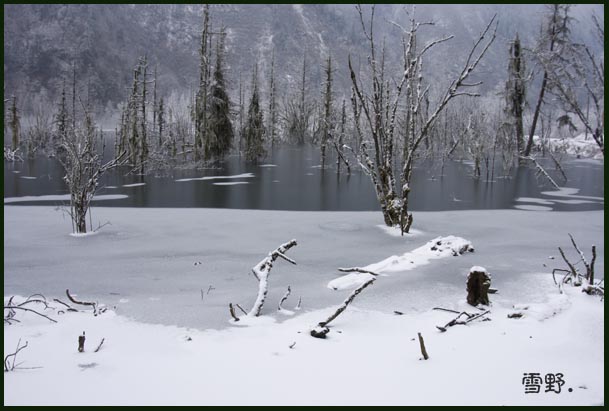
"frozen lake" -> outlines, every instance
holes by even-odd
[[[229,208],[243,209],[310,211],[368,211],[379,210],[371,180],[354,164],[351,175],[346,174],[343,166],[340,174],[336,173],[334,160],[330,160],[330,168],[320,169],[319,148],[311,147],[293,148],[285,147],[275,150],[259,165],[246,164],[238,155],[229,157],[215,169],[193,170],[169,170],[146,176],[134,175],[123,169],[107,173],[97,194],[106,196],[103,206],[115,207]],[[569,181],[564,182],[550,164],[548,169],[556,181],[572,190],[567,193],[577,197],[558,197],[545,194],[555,189],[542,177],[536,177],[534,169],[527,167],[516,168],[508,178],[501,177],[500,167],[496,170],[494,182],[472,179],[473,165],[468,162],[450,161],[445,164],[444,176],[440,178],[440,163],[427,161],[415,168],[410,202],[412,210],[426,211],[522,208],[531,210],[580,211],[604,209],[604,175],[602,162],[589,160],[570,160],[562,162]],[[54,159],[39,157],[19,163],[4,163],[4,198],[11,198],[10,203],[37,205],[51,205],[66,204],[56,196],[68,194],[62,178],[63,172],[60,164]],[[36,199],[16,197],[53,196]]]

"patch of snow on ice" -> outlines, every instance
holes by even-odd
[[[85,237],[89,237],[97,234],[99,232],[97,231],[88,231],[90,232],[82,233],[70,233],[69,235],[73,237],[80,238]]]
[[[262,164],[258,166],[264,168],[277,167],[277,165],[275,164]]]
[[[31,180],[36,179],[38,178],[34,176],[20,176],[20,178],[25,179]]]
[[[256,176],[252,173],[242,173],[244,174],[225,176],[209,176],[194,178],[187,178],[175,180],[177,182],[198,181],[202,181],[218,179],[226,179],[247,178],[252,178]]]
[[[407,238],[421,235],[423,232],[419,230],[415,229],[410,229],[409,233],[404,233],[404,236],[402,236],[400,228],[396,226],[392,227],[389,227],[385,225],[377,225],[380,229],[391,236],[396,237],[402,237]]]
[[[371,274],[363,273],[351,273],[346,275],[342,276],[331,281],[327,285],[327,287],[334,290],[340,290],[353,289],[358,287],[373,278],[375,277]]]
[[[143,186],[147,184],[145,183],[135,183],[131,184],[124,185],[121,187],[134,187]]]
[[[540,193],[547,196],[568,197],[574,199],[583,199],[587,200],[600,201],[604,202],[604,198],[602,197],[589,196],[577,195],[580,189],[574,188],[563,187],[559,190],[551,191],[545,191]]]
[[[552,207],[543,206],[535,205],[515,205],[514,208],[526,211],[552,211]]]
[[[520,197],[514,200],[517,202],[524,202],[540,204],[545,205],[550,205],[555,204],[551,201],[547,200],[538,198],[524,197]]]
[[[238,181],[240,182],[216,182],[212,184],[214,185],[223,186],[240,185],[249,184],[249,182],[244,182]]]
[[[32,202],[39,201],[70,201],[70,194],[64,195],[50,195],[32,196],[12,197],[8,197],[4,198],[4,203]],[[128,195],[120,194],[116,194],[112,195],[97,195],[93,197],[92,201],[114,200],[128,198]]]

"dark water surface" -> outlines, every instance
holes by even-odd
[[[319,149],[311,147],[296,148],[286,147],[275,150],[259,165],[246,164],[239,156],[231,156],[216,169],[192,170],[171,170],[145,176],[128,174],[126,169],[114,170],[104,176],[98,195],[123,194],[128,198],[95,202],[95,206],[140,207],[193,207],[317,211],[359,211],[379,209],[371,181],[357,166],[352,165],[352,175],[347,175],[343,165],[341,174],[336,173],[335,160],[331,160],[330,168],[320,169]],[[472,164],[467,162],[451,161],[446,163],[443,177],[439,178],[440,166],[429,162],[420,163],[414,172],[410,205],[412,210],[425,211],[478,209],[502,209],[520,207],[562,211],[597,210],[604,208],[604,168],[602,163],[588,160],[569,160],[562,163],[569,179],[565,183],[555,171],[551,174],[561,186],[578,189],[577,196],[552,196],[541,193],[556,190],[544,179],[535,175],[535,170],[527,167],[516,168],[509,178],[498,177],[502,173],[497,169],[493,183],[472,178]],[[4,164],[4,197],[38,196],[67,194],[67,189],[62,179],[63,169],[56,159],[37,157],[20,163]],[[15,202],[10,204],[33,205],[66,204],[65,200]],[[175,180],[209,177],[225,177],[244,174],[240,178],[223,178],[183,181]]]

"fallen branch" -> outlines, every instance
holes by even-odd
[[[374,276],[379,276],[379,274],[368,270],[357,267],[353,267],[351,268],[338,268],[338,271],[345,272],[356,272],[370,274]]]
[[[465,325],[472,321],[482,317],[490,313],[490,309],[478,314],[471,314],[464,311],[458,314],[455,318],[450,321],[444,326],[436,326],[436,328],[442,332],[446,332],[447,328],[451,327],[455,325]],[[461,320],[461,317],[465,315],[468,318],[465,320]],[[443,309],[446,311],[453,311],[451,310]]]
[[[311,336],[318,338],[325,338],[325,336],[329,331],[327,325],[341,314],[359,293],[374,282],[377,278],[372,278],[352,292],[349,296],[330,317],[324,321],[320,322],[317,327],[310,331]]]
[[[283,244],[273,251],[265,258],[252,268],[252,272],[259,282],[259,288],[257,298],[253,306],[248,315],[259,316],[260,312],[265,301],[268,290],[268,276],[276,259],[280,257],[293,264],[296,264],[296,262],[284,255],[288,250],[297,244],[296,240],[292,240],[284,244]]]
[[[302,309],[301,308],[301,305],[302,297],[299,297],[299,300],[295,308],[293,309],[298,310]]]
[[[537,161],[534,157],[530,156],[519,156],[520,159],[532,161],[535,165],[539,173],[545,176],[548,180],[556,189],[560,189],[559,185],[555,182],[545,170]]]
[[[4,309],[12,310],[16,309],[34,313],[35,314],[45,318],[54,323],[57,323],[57,321],[35,310],[29,308],[9,305],[10,306],[4,306]],[[10,315],[10,310],[8,315],[4,318],[5,322],[9,323],[10,325],[10,321],[18,321],[13,318],[14,314]]]
[[[66,289],[66,294],[69,300],[75,304],[88,306],[92,306],[94,311],[94,315],[98,315],[97,307],[97,303],[93,302],[89,302],[79,301],[75,300],[71,294],[70,295],[69,289]]]
[[[419,342],[422,355],[423,355],[424,360],[428,360],[429,358],[429,357],[426,350],[423,338],[420,332],[419,331],[418,336]]]

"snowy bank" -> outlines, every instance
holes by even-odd
[[[50,299],[63,296],[67,287],[80,299],[108,304],[112,309],[104,314],[47,312],[57,323],[26,313],[17,314],[22,322],[4,326],[4,354],[14,353],[19,337],[29,345],[17,355],[18,369],[5,374],[5,404],[88,405],[254,405],[306,404],[383,405],[553,405],[598,404],[604,402],[604,306],[597,297],[586,296],[573,287],[561,296],[552,282],[551,269],[561,267],[556,246],[570,246],[566,232],[572,233],[586,254],[591,243],[598,247],[597,276],[602,278],[604,265],[604,212],[532,212],[516,210],[415,213],[418,236],[397,237],[378,229],[379,213],[288,212],[198,209],[146,209],[94,208],[94,217],[113,223],[92,236],[71,238],[69,221],[51,207],[4,206],[5,297],[43,292]],[[477,251],[451,257],[467,243],[456,239],[433,251],[451,256],[431,259],[413,270],[386,271],[333,322],[327,340],[312,339],[308,331],[331,313],[350,292],[327,289],[338,267],[375,267],[369,263],[398,261],[448,232],[472,241]],[[485,266],[500,293],[491,295],[490,321],[478,321],[438,331],[456,315],[431,309],[438,306],[457,311],[477,311],[465,304],[465,280],[471,266]],[[269,293],[260,318],[229,322],[228,302],[251,308],[258,288],[250,269],[281,243],[296,237],[299,245],[289,254],[298,264],[276,264],[269,278]],[[563,375],[562,393],[546,392],[526,395],[523,374]],[[289,284],[293,295],[282,305],[291,310],[302,296],[302,309],[290,317],[277,312],[277,304]],[[431,359],[423,362],[416,335],[421,332]],[[77,337],[86,331],[85,353],[77,353]],[[516,320],[506,317],[514,311],[523,315]],[[98,353],[93,352],[103,337],[105,341]]]
[[[522,300],[520,306],[530,308],[521,319],[509,319],[506,315],[516,310],[497,301],[491,308],[490,321],[452,327],[443,334],[434,327],[445,323],[454,315],[445,312],[431,311],[419,314],[393,315],[352,307],[337,319],[327,340],[311,338],[307,332],[328,310],[313,311],[281,323],[261,320],[247,326],[220,331],[202,331],[179,327],[142,324],[108,312],[96,317],[89,313],[50,314],[59,321],[56,325],[30,314],[22,315],[22,323],[5,328],[4,353],[13,352],[19,337],[30,343],[17,357],[22,366],[4,376],[5,405],[394,405],[590,405],[604,403],[603,302],[569,288],[567,295],[558,295],[550,280],[544,284],[549,294],[547,301],[533,306]],[[544,382],[539,393],[525,393],[524,373],[563,374],[561,392],[544,392]],[[418,332],[422,332],[430,359],[423,362],[416,337]],[[86,334],[85,352],[78,354],[76,339],[85,330]],[[103,337],[104,343],[98,352],[93,352]],[[353,390],[365,384],[365,389]]]

